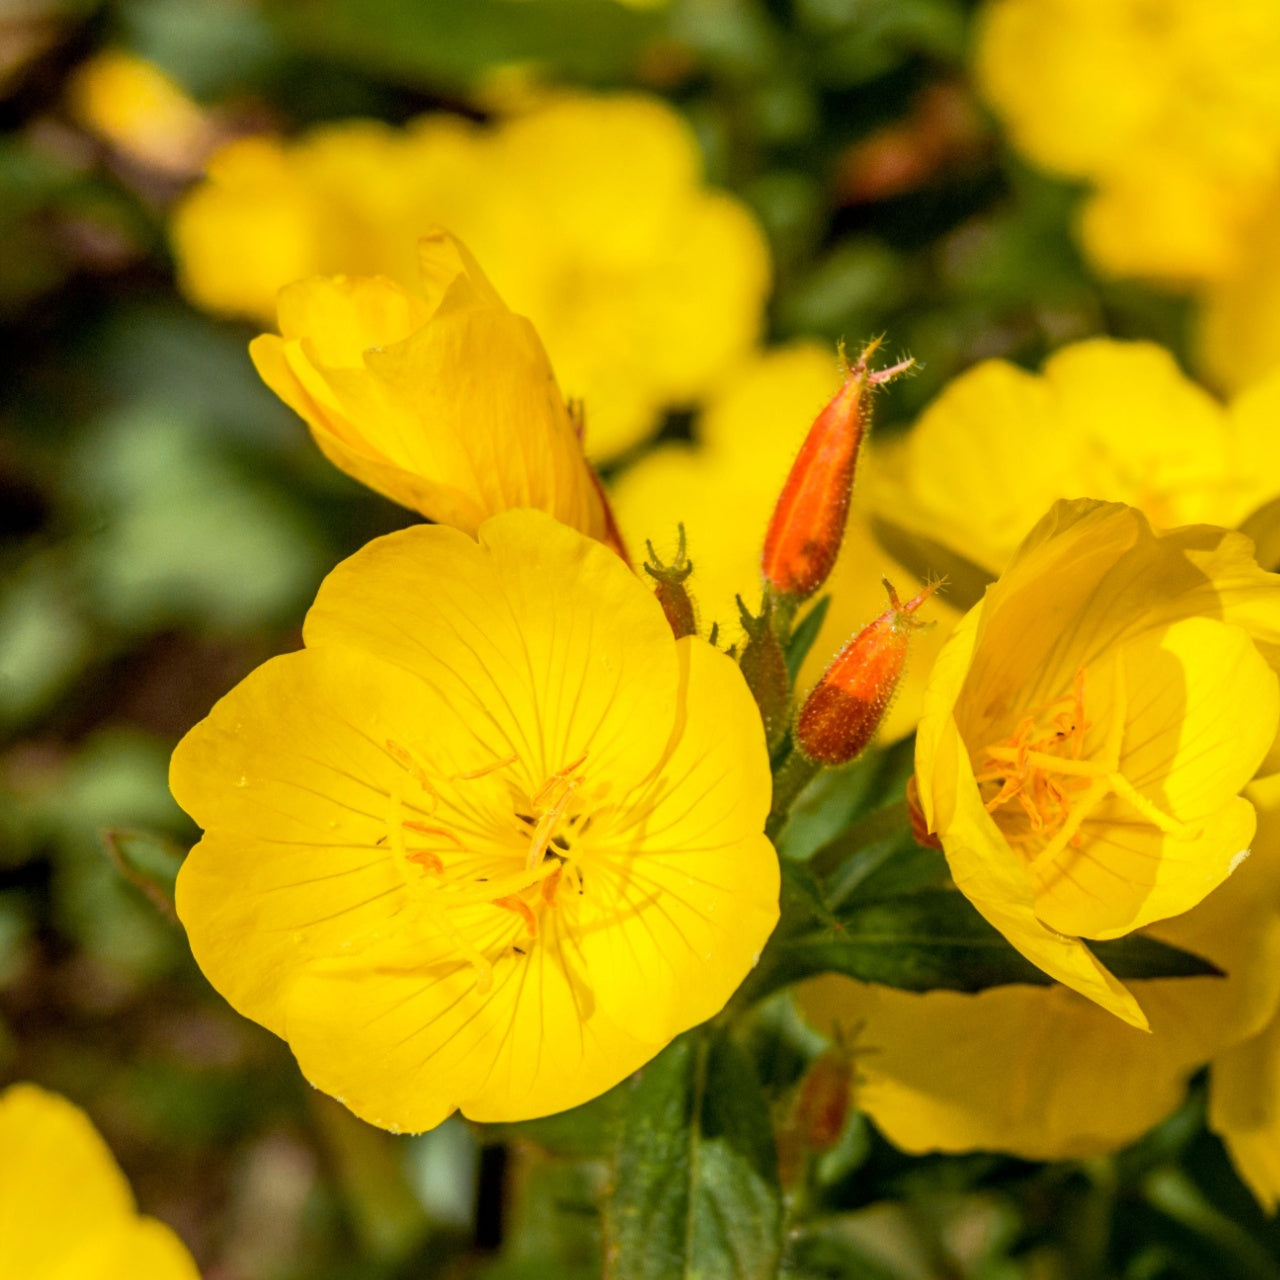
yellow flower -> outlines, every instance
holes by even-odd
[[[718,1011],[752,965],[777,918],[779,867],[762,830],[770,796],[770,773],[758,711],[734,663],[699,639],[674,640],[655,598],[613,553],[539,512],[510,511],[483,524],[477,542],[451,528],[421,525],[376,541],[330,574],[305,622],[305,650],[274,659],[251,675],[178,745],[170,778],[177,799],[207,831],[179,875],[177,905],[201,969],[237,1009],[288,1039],[306,1077],[367,1120],[391,1129],[426,1130],[458,1108],[477,1121],[509,1120],[555,1112],[596,1096],[647,1060],[675,1035]]]
[[[1214,1059],[1210,1082],[1209,1124],[1222,1138],[1238,1172],[1267,1212],[1274,1213],[1280,1202],[1280,1011],[1274,1011],[1269,1022],[1249,1038],[1225,1050]],[[1250,790],[1260,812],[1259,835],[1255,845],[1255,853],[1276,844],[1280,825],[1280,774],[1258,783]],[[1257,948],[1249,964],[1259,986],[1267,982],[1270,973],[1280,972],[1280,963],[1264,948]]]
[[[214,122],[188,94],[157,66],[122,49],[101,51],[79,67],[69,86],[70,107],[80,121],[136,163],[178,175],[191,175],[198,172],[217,138]]]
[[[528,321],[507,309],[465,247],[443,232],[422,240],[423,299],[382,278],[312,278],[287,287],[280,295],[279,322],[282,336],[262,335],[251,344],[251,354],[264,381],[307,421],[319,446],[335,465],[389,497],[438,522],[472,532],[489,516],[511,507],[538,507],[595,538],[607,533],[602,498],[538,337]]]
[[[7,1280],[110,1280],[123,1276],[145,1277],[149,1280],[199,1280],[191,1255],[171,1229],[153,1218],[138,1215],[132,1192],[111,1153],[85,1113],[65,1099],[30,1084],[15,1084],[0,1094],[0,1275]]]
[[[1047,973],[1139,1027],[1147,1021],[1133,994],[1097,960],[1081,939],[1109,939],[1187,911],[1227,877],[1248,851],[1256,820],[1252,805],[1238,795],[1272,748],[1280,719],[1280,689],[1270,663],[1280,660],[1280,578],[1257,569],[1248,538],[1200,525],[1157,534],[1139,512],[1115,503],[1058,502],[1028,536],[1009,567],[952,634],[932,670],[916,746],[916,775],[923,814],[940,838],[957,885],[1018,950]]]
[[[637,551],[650,538],[661,554],[675,545],[677,523],[684,522],[694,572],[688,584],[698,603],[704,631],[717,621],[724,635],[735,635],[740,628],[735,593],[756,610],[761,600],[761,550],[770,515],[796,453],[815,417],[840,384],[842,369],[830,350],[816,343],[800,342],[765,353],[749,365],[708,406],[697,422],[698,445],[662,444],[623,473],[610,487],[614,506],[627,545]],[[842,644],[884,610],[883,576],[904,584],[911,577],[876,544],[860,505],[875,460],[873,450],[864,452],[841,553],[823,591],[832,597],[828,616],[800,677],[802,687],[814,683]],[[882,725],[881,736],[891,741],[910,732],[918,719],[926,674],[941,641],[931,629],[916,636],[898,697]]]
[[[881,483],[875,499],[883,514],[953,548],[995,575],[1003,569],[1027,531],[1052,501],[1084,495],[1130,504],[1161,528],[1202,522],[1234,527],[1280,491],[1280,439],[1273,425],[1280,408],[1280,380],[1258,386],[1224,407],[1185,377],[1164,348],[1097,338],[1056,351],[1038,375],[1001,360],[984,361],[951,382],[926,410],[891,460],[892,480]]]
[[[172,231],[184,291],[200,307],[269,321],[277,289],[306,275],[339,273],[385,274],[405,286],[414,282],[413,244],[433,223],[447,225],[471,245],[513,307],[537,325],[569,396],[587,403],[588,447],[594,456],[614,455],[646,435],[666,407],[695,402],[710,392],[756,341],[770,278],[763,235],[743,204],[704,185],[696,140],[684,120],[662,101],[637,95],[566,95],[489,128],[446,117],[426,117],[399,131],[367,121],[326,126],[291,144],[261,137],[234,143],[213,159],[208,176],[176,211]]]
[[[1237,391],[1267,376],[1280,374],[1280,195],[1276,196],[1249,236],[1249,253],[1232,272],[1212,282],[1201,291],[1196,337],[1198,363],[1215,386]]]
[[[1280,997],[1280,808],[1261,808],[1258,834],[1249,862],[1192,911],[1149,932],[1214,961],[1227,976],[1140,981],[1133,985],[1150,1017],[1150,1033],[1137,1030],[1065,987],[1005,986],[970,995],[951,992],[907,993],[831,975],[807,984],[799,991],[802,1008],[818,1031],[859,1028],[857,1103],[895,1145],[909,1152],[995,1150],[1035,1159],[1083,1158],[1114,1150],[1134,1140],[1180,1104],[1189,1076],[1211,1059],[1211,1121],[1226,1139],[1239,1168],[1264,1203],[1273,1203],[1280,1183],[1275,1136],[1280,1088],[1273,1055],[1266,1074],[1253,1067],[1275,1049]],[[1254,1164],[1268,1172],[1250,1176]]]
[[[1089,182],[1093,192],[1083,212],[1083,241],[1091,257],[1108,272],[1186,283],[1210,280],[1230,271],[1249,254],[1249,231],[1280,177],[1280,9],[1270,0],[1243,0],[1221,7],[1199,0],[989,0],[979,16],[975,69],[980,85],[1020,149],[1045,168]]]

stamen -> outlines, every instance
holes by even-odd
[[[988,747],[974,778],[981,787],[999,783],[996,793],[983,803],[992,814],[1015,801],[1030,828],[1005,830],[1006,839],[1018,846],[1032,846],[1047,837],[1043,847],[1026,849],[1031,871],[1042,872],[1065,847],[1081,847],[1083,823],[1108,795],[1116,795],[1162,832],[1184,841],[1198,838],[1200,831],[1162,810],[1133,786],[1120,770],[1127,706],[1123,666],[1116,660],[1107,738],[1093,759],[1083,759],[1086,732],[1092,727],[1085,714],[1086,677],[1084,667],[1076,671],[1071,694],[1045,705],[1021,720],[1006,742]]]
[[[543,883],[541,889],[541,895],[544,901],[549,905],[554,902],[556,892],[561,881],[563,870],[563,864],[558,864],[551,875]]]
[[[517,762],[519,757],[515,754],[509,756],[477,769],[471,771],[450,775],[450,781],[469,781],[479,779]]]
[[[521,898],[513,896],[504,896],[493,900],[493,905],[514,912],[520,916],[531,940],[536,940],[538,933],[538,923],[537,918],[531,907]],[[545,893],[545,881],[543,888]]]
[[[444,864],[440,857],[433,851],[428,849],[414,848],[406,852],[406,860],[421,866],[437,874],[444,874]]]
[[[535,808],[540,807],[543,802],[554,790],[557,784],[568,781],[573,773],[584,764],[587,758],[586,752],[580,758],[556,772],[552,773],[539,791],[533,798],[532,802]],[[579,783],[583,780],[579,778],[574,780]]]
[[[401,825],[405,828],[420,834],[435,835],[452,840],[457,846],[462,847],[462,841],[455,833],[442,827],[432,826],[416,820],[404,820]]]
[[[532,837],[526,863],[527,868],[532,869],[544,858],[556,827],[562,817],[567,806],[583,779],[575,778],[565,784],[562,792],[554,804],[543,813],[539,820]]]
[[[394,740],[386,739],[385,745],[388,752],[396,763],[413,777],[420,787],[430,795],[434,807],[439,803],[439,796],[429,780],[425,771],[408,750]]]
[[[476,974],[476,990],[482,994],[486,993],[492,985],[492,964],[480,951],[459,932],[438,905],[435,890],[415,895],[415,903],[430,923],[455,947],[466,962],[472,966]],[[403,794],[396,788],[389,794],[387,820],[392,851],[398,862],[419,861],[407,851],[404,834]]]

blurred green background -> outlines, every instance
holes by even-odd
[[[884,331],[925,365],[888,406],[905,423],[953,373],[994,354],[1032,365],[1058,344],[1093,333],[1152,337],[1182,352],[1187,318],[1181,303],[1131,286],[1102,285],[1084,269],[1069,233],[1074,191],[1028,170],[1004,145],[966,79],[972,7],[959,0],[678,0],[636,9],[606,0],[6,0],[0,7],[0,927],[0,1081],[32,1079],[87,1106],[131,1177],[143,1208],[175,1225],[211,1279],[272,1280],[447,1276],[586,1277],[601,1274],[599,1206],[616,1106],[609,1096],[571,1116],[502,1130],[453,1120],[423,1138],[397,1139],[365,1126],[303,1083],[285,1046],[226,1007],[194,967],[180,930],[156,903],[196,833],[168,795],[165,769],[174,741],[266,656],[296,646],[302,613],[333,563],[407,517],[328,466],[294,417],[259,383],[244,350],[254,329],[201,315],[178,296],[165,231],[167,212],[204,161],[158,169],[84,123],[68,96],[78,70],[105,48],[124,48],[164,69],[230,133],[368,115],[395,124],[435,109],[481,120],[504,68],[554,84],[645,89],[675,103],[697,131],[711,181],[740,195],[765,227],[776,267],[768,338],[860,339]],[[1204,1128],[1201,1091],[1132,1151],[1086,1164],[1042,1166],[995,1156],[907,1160],[855,1116],[818,1170],[819,1195],[791,1274],[851,1278],[1280,1277],[1280,1231],[1262,1216]],[[757,1033],[765,1086],[782,1099],[816,1045],[779,1004]],[[672,413],[663,433],[688,433],[688,414]]]

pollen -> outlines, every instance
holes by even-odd
[[[1070,693],[1025,714],[1011,735],[985,748],[975,775],[987,811],[992,813],[1010,845],[1024,857],[1033,872],[1045,874],[1065,848],[1081,849],[1085,842],[1084,823],[1104,800],[1113,794],[1138,811],[1144,821],[1176,839],[1195,840],[1201,832],[1166,813],[1134,787],[1120,770],[1127,705],[1123,668],[1116,660],[1111,697],[1106,707],[1106,739],[1091,755],[1087,747],[1089,730],[1096,724],[1088,719],[1086,670],[1078,669]]]

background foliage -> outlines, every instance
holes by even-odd
[[[231,685],[269,655],[297,645],[300,616],[327,568],[403,517],[332,469],[255,375],[244,352],[249,330],[198,315],[175,292],[164,215],[188,177],[141,166],[78,123],[68,92],[78,68],[100,49],[123,46],[155,62],[227,121],[296,127],[357,114],[399,122],[436,107],[478,116],[513,71],[591,87],[640,87],[673,100],[696,126],[712,179],[744,197],[766,228],[777,267],[769,336],[857,340],[883,330],[925,364],[887,403],[906,422],[953,373],[990,354],[1033,364],[1057,344],[1092,333],[1152,337],[1182,351],[1186,316],[1174,300],[1090,277],[1069,238],[1073,191],[1027,170],[1004,146],[965,80],[971,8],[960,0],[683,0],[643,9],[600,0],[20,0],[0,13],[0,740],[0,1079],[34,1079],[88,1106],[131,1176],[143,1208],[175,1224],[211,1278],[269,1280],[450,1276],[559,1277],[674,1275],[886,1279],[1280,1276],[1280,1230],[1261,1215],[1203,1124],[1201,1094],[1135,1147],[1111,1159],[1045,1166],[994,1156],[906,1159],[854,1113],[812,1167],[779,1169],[765,1116],[786,1136],[799,1080],[822,1045],[781,999],[764,1003],[744,1039],[711,1027],[682,1038],[640,1077],[576,1113],[520,1126],[470,1126],[456,1118],[423,1138],[390,1138],[305,1086],[282,1043],[230,1011],[198,974],[178,929],[156,905],[194,833],[167,793],[171,745]],[[908,759],[902,752],[864,762],[813,790],[787,835],[789,854],[803,857],[902,790]],[[890,895],[923,865],[865,831],[859,911],[875,908],[864,879],[881,875]]]

